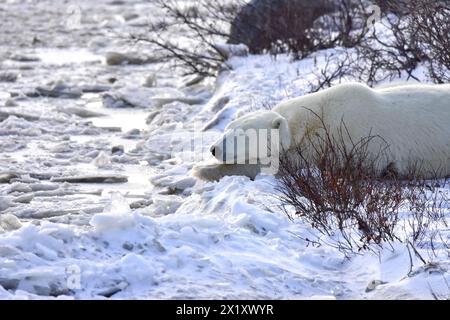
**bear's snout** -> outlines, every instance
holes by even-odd
[[[210,149],[211,154],[214,156],[216,155],[216,150],[215,146],[212,146]]]

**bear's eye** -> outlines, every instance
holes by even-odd
[[[279,129],[281,125],[281,121],[282,120],[278,119],[274,121],[273,124],[273,128],[275,129]]]

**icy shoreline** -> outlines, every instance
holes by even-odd
[[[313,230],[299,220],[291,221],[277,206],[274,176],[259,175],[254,182],[244,177],[227,177],[218,182],[207,183],[194,179],[189,173],[199,155],[183,148],[200,128],[208,128],[204,143],[206,148],[237,113],[248,112],[308,92],[308,82],[318,68],[326,51],[300,61],[292,62],[289,57],[252,56],[230,59],[234,69],[221,74],[216,82],[186,86],[186,79],[161,71],[163,66],[157,63],[109,65],[104,62],[108,52],[141,52],[142,58],[152,54],[143,47],[132,47],[119,35],[143,24],[152,8],[148,2],[133,1],[128,5],[112,5],[106,0],[94,4],[82,0],[82,7],[89,10],[84,27],[72,32],[72,43],[65,38],[65,27],[54,16],[66,12],[63,5],[47,10],[51,0],[32,5],[24,1],[15,1],[3,7],[5,26],[14,28],[15,14],[30,18],[30,30],[14,45],[6,33],[0,35],[1,71],[18,76],[14,81],[0,82],[0,299],[40,299],[44,298],[75,299],[131,298],[154,299],[305,299],[323,298],[342,299],[433,299],[433,294],[449,296],[449,253],[438,242],[435,254],[424,248],[421,253],[435,263],[424,266],[415,257],[410,277],[410,257],[404,244],[396,243],[377,254],[365,253],[348,260],[335,248],[325,246],[315,247],[300,239],[309,236]],[[31,29],[39,23],[44,26],[34,35],[42,41],[36,48],[31,45]],[[156,79],[157,87],[149,87],[148,77]],[[444,240],[449,240],[448,231],[443,230]],[[89,28],[91,35],[87,36],[82,28]],[[35,9],[43,15],[33,15]],[[442,191],[450,192],[448,185]]]

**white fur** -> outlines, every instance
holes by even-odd
[[[274,128],[280,123],[280,141],[284,150],[298,146],[305,147],[305,136],[322,127],[316,114],[322,117],[325,124],[332,134],[337,133],[343,120],[354,142],[371,135],[381,136],[389,145],[388,158],[385,163],[380,164],[380,171],[392,165],[399,174],[407,174],[411,164],[422,163],[420,175],[430,177],[437,173],[441,176],[450,176],[450,85],[426,85],[422,84],[404,85],[374,89],[358,83],[340,85],[315,93],[282,102],[271,111],[260,111],[242,117],[234,121],[227,127],[223,138],[214,145],[219,147],[223,139],[233,134],[233,130],[253,128],[257,129]],[[225,171],[219,166],[215,176],[220,176],[220,172],[227,174],[233,170],[227,167]],[[248,174],[241,165],[234,174]],[[380,147],[373,143],[369,152],[378,152]]]

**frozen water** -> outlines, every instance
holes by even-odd
[[[127,41],[129,32],[142,30],[155,11],[150,1],[132,0],[113,6],[109,1],[78,1],[83,15],[79,28],[70,28],[64,23],[67,13],[65,4],[49,0],[37,1],[12,1],[0,4],[1,33],[0,38],[1,75],[11,74],[14,81],[0,81],[0,298],[17,299],[51,297],[66,298],[254,298],[296,299],[403,298],[433,298],[432,293],[449,297],[449,256],[443,244],[437,240],[435,256],[425,249],[420,252],[434,263],[424,266],[414,258],[411,272],[408,249],[399,242],[382,250],[378,254],[365,253],[346,260],[336,248],[329,246],[315,247],[304,241],[315,231],[300,220],[291,221],[278,207],[275,177],[260,174],[254,181],[238,176],[226,177],[217,182],[202,182],[191,176],[193,164],[212,159],[207,150],[226,125],[237,115],[272,106],[283,99],[308,93],[308,82],[321,67],[325,55],[340,52],[334,49],[319,52],[303,60],[292,62],[289,56],[280,55],[275,61],[268,55],[254,56],[234,53],[228,62],[233,68],[210,82],[163,71],[165,65],[157,61],[146,46]],[[105,58],[111,52],[131,53],[143,63],[107,64]],[[76,94],[65,100],[50,89],[56,84]],[[203,150],[187,148],[203,128]],[[51,90],[42,95],[29,94],[39,87]],[[69,281],[73,275],[79,276],[79,287]],[[114,146],[123,146],[123,153],[112,153]],[[118,183],[103,184],[108,176]]]

